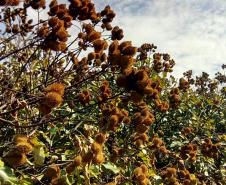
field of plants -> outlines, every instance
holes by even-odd
[[[172,77],[172,71],[177,62],[167,53],[159,53],[157,46],[152,43],[145,43],[140,46],[134,46],[133,41],[123,40],[126,34],[120,26],[114,24],[115,12],[108,4],[99,12],[95,9],[95,4],[90,0],[68,0],[66,5],[54,0],[49,1],[41,0],[0,0],[0,148],[0,185],[137,185],[224,185],[226,181],[226,78],[225,73],[226,65],[222,63],[222,69],[212,78],[204,72],[198,76],[194,76],[191,70],[185,71],[182,77]],[[33,9],[37,12],[36,17],[31,17],[28,12]],[[46,12],[45,19],[40,19],[40,12]]]

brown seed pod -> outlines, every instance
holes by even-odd
[[[181,133],[186,136],[186,135],[190,134],[193,130],[194,129],[190,127],[186,127],[182,129]]]
[[[27,163],[27,158],[25,154],[24,153],[20,153],[13,150],[9,151],[6,155],[6,156],[3,157],[3,161],[8,165],[11,167],[16,167],[21,166]]]
[[[70,27],[71,23],[72,19],[73,20],[72,16],[68,15],[65,15],[63,18],[63,19],[65,22],[67,26],[64,27]]]
[[[69,164],[66,166],[66,171],[69,175],[74,172],[74,171],[76,167],[74,163],[73,162]]]
[[[31,7],[34,9],[45,8],[45,2],[46,4],[45,0],[41,0],[37,1],[36,0],[32,0],[30,3]]]
[[[44,176],[50,178],[51,179],[58,178],[60,175],[61,171],[58,165],[54,164],[52,165],[50,165],[44,172]]]
[[[56,27],[58,23],[59,19],[56,17],[51,17],[48,21],[49,26],[52,27]]]
[[[140,167],[136,167],[138,168],[135,168],[133,172],[135,176],[136,179],[140,174],[144,173],[143,172],[142,169]]]
[[[100,164],[104,162],[105,160],[105,158],[103,152],[97,152],[99,153],[95,154],[93,160],[94,164]]]
[[[84,28],[87,34],[91,34],[91,33],[94,29],[92,25],[93,24],[83,24],[83,28]]]
[[[113,28],[111,24],[110,23],[106,23],[104,24],[107,31],[111,31]]]
[[[83,39],[86,37],[86,34],[82,32],[81,32],[79,33],[78,34],[78,38]]]
[[[76,8],[78,8],[82,6],[82,1],[80,0],[74,0],[71,2],[73,7]]]
[[[164,154],[168,154],[169,152],[166,148],[165,146],[160,146],[158,150],[160,153]]]
[[[115,53],[116,50],[118,50],[119,44],[120,43],[116,40],[112,42],[109,47],[109,53],[111,54]]]
[[[88,35],[88,39],[91,43],[92,42],[95,40],[100,39],[101,35],[101,32],[93,31]]]
[[[60,43],[57,41],[48,40],[46,43],[46,45],[48,49],[52,49],[54,51],[60,51],[61,50]]]
[[[96,136],[95,141],[100,144],[103,144],[104,143],[106,139],[106,135],[102,133],[98,133]]]
[[[143,119],[142,124],[147,125],[145,126],[150,126],[154,121],[151,117],[145,117],[147,118]]]
[[[52,2],[54,2],[53,0],[51,3],[53,4],[50,4],[50,15],[52,16],[56,15],[59,10],[59,6],[57,5],[57,1],[56,3],[52,3]]]
[[[10,0],[12,1],[8,0],[8,1],[9,2],[5,1],[10,4],[7,5],[14,6],[18,6],[20,2],[20,0]]]
[[[119,50],[122,52],[125,48],[132,45],[132,41],[123,41],[119,46]]]
[[[33,147],[30,143],[26,142],[18,142],[16,145],[16,150],[20,153],[28,154],[32,152],[33,151]]]
[[[15,135],[14,140],[14,141],[16,144],[22,142],[28,142],[28,138],[29,139],[26,135]]]
[[[175,177],[177,172],[177,170],[175,168],[169,167],[167,168],[166,168],[165,172],[166,170],[166,176],[170,178],[171,177]]]
[[[118,115],[111,115],[110,119],[109,120],[110,124],[115,125],[117,125],[119,121],[119,119]]]
[[[145,133],[148,129],[148,127],[146,125],[142,124],[138,124],[135,129],[137,133]]]
[[[91,43],[93,43],[93,47],[94,47],[96,53],[98,53],[107,48],[107,42],[103,40],[99,39],[95,40]]]
[[[127,85],[127,79],[125,75],[122,75],[118,77],[116,81],[117,85],[120,87],[126,87]]]
[[[128,117],[124,117],[123,119],[123,123],[127,125],[129,125],[131,123],[131,119]]]
[[[144,95],[145,94],[152,95],[154,92],[153,88],[148,86],[146,86],[143,90]]]
[[[135,178],[135,179],[139,185],[147,185],[149,183],[148,176],[148,168],[143,164],[139,167],[135,168],[133,173]]]
[[[58,30],[56,34],[57,38],[58,36],[59,41],[66,42],[68,38],[68,32],[64,29],[62,28]]]
[[[14,34],[19,33],[20,30],[18,24],[14,24],[12,28],[12,31]]]
[[[144,145],[144,141],[140,139],[136,139],[138,140],[135,140],[134,144],[138,147],[139,147]]]
[[[38,30],[37,35],[42,38],[44,38],[48,36],[49,32],[49,31],[48,27],[42,26],[44,27],[42,27]]]
[[[133,63],[135,62],[133,57],[132,57],[128,55],[123,55],[125,56],[121,56],[121,59],[119,65],[122,69],[127,69],[132,66]]]
[[[146,178],[148,175],[148,169],[146,165],[143,164],[139,167],[141,168],[143,173],[145,176]]]
[[[47,114],[51,113],[52,110],[53,109],[48,106],[44,104],[40,104],[38,108],[41,114],[43,115],[47,115]]]
[[[129,55],[134,56],[136,54],[137,50],[137,48],[132,46],[126,46],[126,47],[122,49],[121,53],[125,55]]]
[[[42,100],[42,104],[39,106],[44,105],[45,105],[51,108],[54,108],[58,106],[62,103],[63,99],[62,99],[61,95],[57,94],[59,93],[53,92],[48,92],[44,97]]]
[[[94,155],[92,151],[89,151],[82,156],[82,161],[84,164],[91,163],[92,160]]]
[[[144,174],[141,174],[137,176],[136,179],[138,182],[141,182],[145,180],[146,178]]]
[[[160,138],[154,137],[152,141],[153,145],[153,146],[158,148],[159,147],[163,144],[163,142]]]
[[[95,52],[92,52],[88,54],[87,60],[90,61],[96,58],[95,55],[96,57]]]
[[[64,92],[65,88],[64,84],[60,83],[54,83],[52,84],[47,86],[44,91],[47,92],[55,92],[62,96],[64,95]]]
[[[66,52],[67,46],[68,45],[64,42],[59,42],[60,51],[65,52]]]
[[[81,165],[82,164],[82,160],[83,160],[81,156],[82,155],[79,155],[75,157],[73,161],[73,162],[76,167]]]
[[[96,154],[102,151],[102,145],[96,142],[93,142],[91,145],[91,150]]]
[[[149,138],[148,137],[146,133],[142,133],[140,134],[136,134],[135,139],[136,140],[140,139],[141,140],[144,142],[148,141]]]
[[[115,26],[112,30],[112,32],[111,30],[112,35],[111,39],[114,40],[120,40],[124,37],[123,32],[124,31],[117,26]]]

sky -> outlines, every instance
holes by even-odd
[[[226,63],[226,0],[135,0],[93,0],[97,6],[97,9],[103,9],[106,4],[110,5],[117,15],[113,23],[122,27],[125,33],[124,40],[132,40],[134,45],[139,46],[144,42],[153,43],[158,47],[157,51],[170,54],[172,58],[176,60],[176,65],[174,69],[174,74],[181,76],[183,72],[191,69],[197,75],[204,71],[214,75],[217,71],[221,70],[221,65]]]
[[[166,53],[170,54],[172,58],[176,61],[173,74],[179,77],[186,71],[192,69],[195,75],[199,75],[203,70],[213,76],[218,71],[222,72],[221,68],[222,64],[226,64],[226,0],[93,0],[96,6],[97,11],[102,10],[106,5],[110,5],[116,13],[116,17],[114,20],[113,25],[117,25],[124,29],[124,40],[131,40],[133,44],[138,47],[144,43],[153,43],[158,47],[157,52]],[[37,12],[28,12],[33,18],[37,16]],[[58,3],[63,3],[68,2],[67,0],[58,0]],[[44,10],[42,15],[46,15]],[[51,0],[47,0],[48,3]]]

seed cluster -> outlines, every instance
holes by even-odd
[[[33,7],[31,8],[35,9],[45,8],[46,1],[44,0],[31,0],[29,1],[28,1],[27,5]]]
[[[156,153],[160,154],[165,155],[169,154],[169,152],[166,148],[165,143],[162,141],[163,140],[156,135],[153,135],[155,136],[152,138],[152,146],[151,144],[150,149],[154,149]]]
[[[218,151],[220,147],[220,145],[218,144],[213,144],[211,140],[212,139],[206,138],[208,139],[205,139],[201,147],[201,151],[205,156],[213,158],[217,158],[219,154]]]
[[[13,167],[17,167],[25,164],[26,162],[27,164],[27,156],[25,156],[33,151],[33,144],[31,139],[24,135],[16,135],[14,139],[14,145],[12,149],[4,156],[3,161],[9,165],[9,166]]]
[[[65,86],[63,84],[59,83],[55,83],[46,87],[45,91],[45,95],[42,99],[40,103],[39,110],[41,113],[45,115],[50,113],[51,112],[53,108],[57,107],[62,103],[63,99],[64,92]]]
[[[87,20],[91,20],[94,23],[98,23],[101,19],[100,13],[98,13],[96,12],[94,4],[89,0],[69,0],[70,3],[69,8],[69,13],[73,18],[74,20],[77,19],[81,21]]]
[[[23,36],[25,36],[34,29],[32,24],[33,20],[32,19],[26,20],[29,18],[25,15],[27,15],[27,13],[26,9],[20,8],[16,8],[15,6],[15,9],[13,9],[7,8],[4,13],[2,17],[0,14],[0,20],[5,22],[5,33],[9,33],[8,34],[12,33],[16,35],[19,34]],[[21,21],[21,24],[18,24],[17,18],[18,19]]]
[[[146,165],[142,164],[142,165],[134,169],[134,173],[133,171],[134,177],[136,181],[139,185],[147,185],[149,184],[149,180],[148,177],[149,177],[148,173],[148,169]]]
[[[186,91],[190,86],[189,82],[183,78],[180,78],[179,83],[179,89],[182,90]]]
[[[186,136],[192,133],[194,130],[192,127],[184,127],[181,132],[184,136]]]
[[[131,122],[128,112],[124,109],[121,109],[112,104],[105,104],[101,106],[102,114],[102,116],[99,123],[101,128],[105,130],[112,131],[116,131],[117,129],[121,124],[121,123],[128,124]]]
[[[109,47],[109,53],[108,62],[113,66],[120,68],[123,74],[129,75],[132,71],[132,65],[134,64],[135,60],[133,57],[136,53],[136,47],[133,47],[131,41],[125,41],[120,44],[118,44],[120,43],[116,40],[112,42]]]
[[[87,104],[91,101],[92,97],[90,91],[88,90],[83,90],[79,95],[79,101],[83,104]]]
[[[141,45],[138,49],[138,54],[137,59],[142,61],[146,61],[144,60],[148,59],[148,54],[149,52],[153,52],[156,50],[154,49],[158,49],[156,48],[158,47],[153,44],[145,43]]]
[[[111,98],[111,90],[109,84],[109,82],[107,81],[103,81],[101,86],[100,87],[100,96],[97,98],[99,101],[100,102],[107,100],[110,96]]]
[[[72,17],[69,13],[69,11],[65,4],[60,4],[58,5],[57,1],[52,1],[49,6],[50,10],[49,14],[51,17],[48,21],[48,26],[47,23],[42,24],[44,25],[38,30],[38,36],[45,39],[43,44],[42,47],[45,51],[46,50],[50,49],[56,51],[65,51],[67,47],[66,43],[68,39],[69,35],[67,29],[71,27],[72,23]]]
[[[194,175],[189,172],[186,168],[182,167],[177,170],[176,167],[168,167],[163,171],[162,172],[161,177],[163,178],[165,183],[171,185],[181,185],[179,184],[189,185],[196,184],[197,182],[196,178],[194,178]]]
[[[106,6],[104,9],[104,10],[101,11],[100,15],[103,17],[102,22],[103,24],[100,26],[103,28],[107,28],[105,29],[109,31],[112,30],[111,22],[112,22],[114,17],[115,17],[116,14],[115,13],[111,8],[110,6]]]
[[[175,88],[171,90],[170,93],[169,99],[170,103],[170,105],[173,109],[174,108],[178,107],[179,103],[180,105],[181,99],[179,94],[180,92],[178,88]]]
[[[59,166],[60,165],[53,164],[51,165],[49,165],[44,172],[43,180],[44,179],[46,179],[51,181],[51,184],[55,184],[56,185],[60,184],[61,179],[60,181],[61,170]]]
[[[18,6],[20,2],[20,0],[1,0],[0,5],[1,6]]]
[[[144,143],[148,141],[149,138],[148,137],[147,133],[150,126],[154,121],[155,120],[154,115],[150,112],[148,108],[142,108],[140,111],[135,113],[134,115],[134,119],[133,119],[135,126],[135,130],[134,141],[137,146],[141,146],[145,144]]]
[[[182,148],[181,146],[181,157],[184,159],[190,158],[188,159],[191,160],[193,163],[196,159],[197,151],[198,148],[196,144],[190,143],[186,145],[185,144]]]
[[[170,55],[168,54],[164,54],[157,53],[153,54],[153,69],[157,72],[159,73],[163,71],[166,72],[172,72],[172,69],[175,64],[175,61],[172,59],[170,59]],[[162,60],[163,58],[163,62]]]

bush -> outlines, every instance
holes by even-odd
[[[70,0],[68,4],[60,4],[55,0],[48,4],[43,0],[30,0],[22,2],[15,0],[7,0],[0,3],[2,13],[0,20],[4,30],[1,36],[0,79],[0,184],[50,184],[54,185],[71,184],[141,184],[223,184],[225,176],[225,145],[226,139],[225,130],[226,102],[225,75],[219,72],[212,80],[206,72],[194,78],[191,71],[185,72],[183,77],[178,81],[171,74],[175,62],[169,54],[156,52],[157,47],[153,44],[145,43],[139,47],[135,47],[132,42],[123,40],[124,33],[122,29],[112,23],[115,14],[109,5],[98,13],[90,0]],[[28,11],[34,10],[38,16],[35,20],[29,19]],[[40,12],[48,10],[46,19],[39,19]]]

